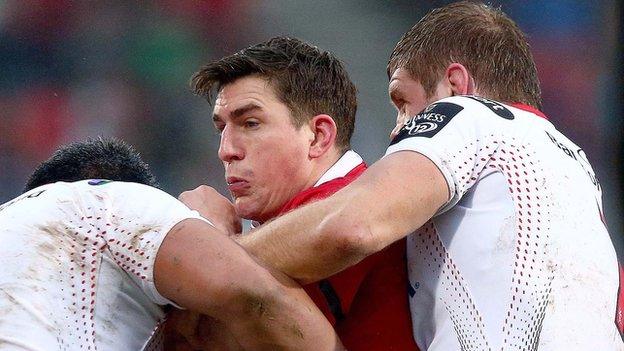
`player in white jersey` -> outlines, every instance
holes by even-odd
[[[119,142],[100,139],[71,145],[60,150],[34,173],[27,187],[33,189],[0,207],[0,350],[123,350],[162,349],[161,340],[153,335],[165,317],[163,306],[169,304],[181,306],[209,315],[225,323],[244,349],[312,349],[337,347],[332,328],[301,289],[293,287],[291,282],[259,265],[222,232],[173,197],[151,186],[121,181],[87,180],[37,185],[58,180],[73,180],[96,177],[156,184],[147,167],[130,148]]]
[[[602,217],[600,185],[582,149],[558,132],[551,123],[525,106],[512,107],[479,97],[466,96],[447,98],[434,103],[406,123],[388,149],[387,155],[412,150],[428,158],[441,172],[449,188],[449,199],[433,218],[408,238],[408,267],[411,288],[410,297],[414,333],[417,343],[427,350],[527,350],[539,345],[539,350],[615,349],[623,344],[614,322],[618,290],[618,261]]]
[[[540,116],[541,97],[536,69],[523,33],[502,11],[474,2],[457,2],[430,12],[399,41],[388,62],[389,94],[398,111],[397,123],[387,155],[368,169],[360,178],[330,198],[293,211],[238,240],[242,245],[268,263],[295,278],[310,281],[321,280],[408,235],[408,264],[411,288],[410,297],[414,335],[421,350],[449,351],[460,350],[624,350],[624,345],[615,322],[618,294],[618,262],[602,217],[601,188],[583,151]]]

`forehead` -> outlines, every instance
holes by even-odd
[[[224,85],[217,95],[214,107],[214,111],[219,114],[228,113],[237,108],[252,103],[263,108],[268,108],[277,104],[283,104],[278,98],[272,85],[267,79],[256,76],[248,76],[236,80],[228,84]]]

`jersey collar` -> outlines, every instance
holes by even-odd
[[[359,154],[352,150],[348,150],[342,157],[327,170],[315,184],[313,187],[316,187],[335,179],[340,178],[345,176],[355,168],[364,162]],[[251,221],[250,225],[251,229],[253,229],[261,225],[262,223],[255,221]]]
[[[335,164],[327,170],[315,184],[314,187],[316,187],[322,184],[337,178],[343,177],[352,170],[363,162],[363,160],[359,154],[352,150],[348,150]]]
[[[513,107],[532,113],[538,116],[547,120],[548,120],[548,118],[544,113],[537,109],[531,106],[521,103],[511,103],[510,105]]]

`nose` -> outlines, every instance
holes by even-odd
[[[235,132],[227,125],[223,130],[221,134],[220,144],[218,152],[218,156],[220,160],[226,163],[231,163],[232,161],[241,160],[244,158],[244,154],[243,145],[240,141]]]

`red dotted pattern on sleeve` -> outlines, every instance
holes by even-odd
[[[90,216],[83,216],[76,220],[69,220],[69,224],[64,229],[73,235],[63,238],[63,244],[69,255],[69,266],[62,265],[63,259],[59,256],[59,274],[62,284],[64,278],[72,291],[65,292],[62,299],[66,307],[65,315],[67,326],[57,339],[62,350],[95,350],[95,311],[97,286],[97,275],[100,265],[102,253],[106,246],[103,236],[105,231],[96,224],[102,218]],[[91,207],[86,210],[91,212]]]
[[[64,294],[63,301],[66,306],[66,326],[57,337],[58,344],[61,350],[96,350],[95,339],[95,312],[98,276],[98,272],[104,252],[108,249],[113,260],[127,272],[143,280],[148,279],[147,274],[149,268],[146,262],[150,262],[150,256],[142,249],[152,244],[149,240],[144,238],[144,234],[148,231],[148,227],[140,227],[135,230],[130,231],[116,227],[113,223],[123,223],[126,228],[133,225],[134,220],[112,216],[112,223],[105,221],[101,217],[85,216],[70,220],[65,230],[73,235],[65,237],[63,244],[69,254],[69,266],[61,265],[62,259],[59,259],[59,276],[66,280],[71,290]],[[86,213],[95,212],[90,208],[86,208]],[[99,213],[103,213],[104,209],[99,209]],[[157,344],[157,338],[154,343]]]

